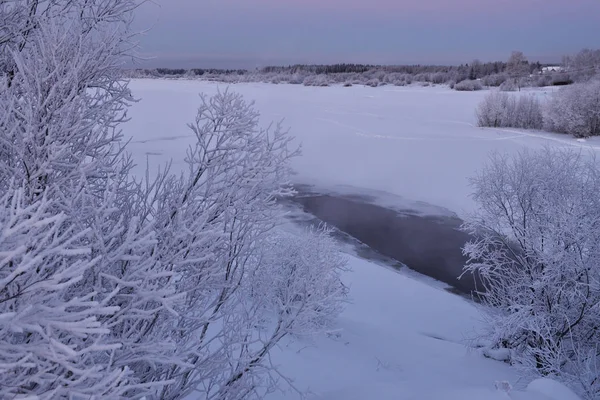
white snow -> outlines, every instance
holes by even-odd
[[[583,143],[564,135],[506,129],[483,129],[475,126],[475,108],[487,92],[457,92],[444,87],[400,87],[386,86],[375,88],[358,86],[308,87],[298,85],[238,84],[229,87],[254,100],[265,124],[282,119],[302,146],[303,156],[294,160],[295,182],[316,184],[327,189],[337,185],[387,192],[415,202],[420,201],[447,208],[461,214],[473,208],[467,179],[486,161],[488,153],[493,150],[513,152],[525,147],[540,147],[545,145],[600,149],[600,141],[591,139]],[[228,85],[211,82],[179,80],[133,80],[131,85],[134,95],[145,99],[132,107],[130,115],[133,119],[125,127],[126,133],[134,133],[134,146],[139,160],[148,155],[152,165],[174,159],[173,168],[182,168],[186,148],[194,139],[186,124],[194,118],[199,101],[198,92],[215,93],[217,88],[226,89]],[[550,93],[551,89],[533,91],[542,98]],[[142,160],[140,173],[146,165]]]
[[[545,378],[540,378],[542,379],[537,379],[530,383],[527,388],[529,392],[535,393],[539,393],[545,395],[550,398],[553,398],[563,400],[579,400],[578,396],[574,394],[571,390],[567,388],[553,380]]]
[[[352,301],[340,319],[340,335],[334,338],[318,338],[312,347],[303,342],[290,343],[273,355],[274,362],[286,374],[295,378],[295,384],[298,389],[312,391],[308,399],[331,400],[391,399],[422,400],[563,400],[563,397],[551,397],[545,392],[532,389],[521,391],[527,382],[520,382],[516,372],[507,364],[486,358],[477,351],[465,348],[480,323],[478,311],[469,301],[399,273],[349,255],[351,271],[347,273],[346,282],[350,285]],[[495,389],[497,381],[509,381],[516,389],[508,395]],[[291,391],[285,394],[275,393],[269,399],[297,399],[297,395]]]
[[[517,377],[510,367],[466,350],[464,343],[478,324],[478,311],[465,300],[411,278],[350,255],[350,269],[346,281],[350,286],[352,302],[340,318],[341,335],[338,339],[320,338],[314,347],[303,348],[305,344],[296,342],[275,356],[275,362],[281,365],[283,372],[295,377],[298,388],[310,387],[317,399],[422,399],[427,395],[475,385],[492,388],[496,380],[516,381]]]
[[[467,180],[482,164],[491,150],[514,152],[524,147],[569,146],[599,150],[600,142],[592,140],[582,143],[563,135],[521,131],[481,129],[474,126],[474,109],[486,92],[456,92],[445,88],[341,87],[318,88],[288,85],[242,84],[230,87],[255,101],[265,123],[283,118],[303,147],[303,156],[294,161],[295,182],[313,184],[322,189],[344,194],[368,195],[388,206],[417,208],[426,213],[442,212],[437,205],[461,214],[472,209]],[[350,286],[351,302],[339,320],[340,332],[329,337],[318,337],[312,345],[302,341],[287,342],[273,354],[273,361],[285,374],[294,378],[294,384],[298,389],[311,391],[309,398],[324,400],[380,399],[439,400],[570,400],[565,387],[546,380],[528,386],[508,364],[487,358],[477,349],[468,350],[466,345],[480,325],[478,309],[468,301],[445,291],[442,285],[431,284],[349,254],[350,270],[344,280]],[[132,92],[142,100],[131,108],[132,120],[124,126],[124,133],[132,139],[130,149],[139,165],[135,172],[144,173],[147,156],[152,170],[172,159],[174,171],[182,170],[186,147],[195,139],[185,124],[194,118],[200,92],[211,94],[226,85],[196,81],[134,80],[131,84]],[[270,394],[270,399],[298,399],[298,394],[292,392]],[[508,381],[515,389],[508,392],[496,390],[496,383]]]

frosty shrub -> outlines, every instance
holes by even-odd
[[[596,75],[600,74],[600,49],[583,49],[576,54],[571,56],[567,56],[563,58],[563,64],[576,82],[585,82],[591,79]]]
[[[512,92],[520,90],[518,85],[514,79],[507,79],[499,86],[499,90],[505,92]]]
[[[288,82],[290,84],[301,84],[303,83],[305,78],[302,74],[298,73],[294,73],[289,77]]]
[[[454,85],[454,90],[461,91],[476,91],[484,89],[480,81],[476,80],[464,80],[460,82],[459,82]]]
[[[536,79],[535,86],[540,87],[551,86],[552,84],[553,79],[552,75],[548,74],[545,74],[541,75]]]
[[[554,86],[564,86],[572,84],[574,82],[573,80],[568,73],[556,73],[552,75],[552,79],[551,84]]]
[[[547,130],[563,133],[571,134],[577,137],[586,137],[600,135],[600,79],[596,79],[585,83],[578,83],[561,89],[551,97],[544,110],[545,126]]]
[[[187,173],[171,175],[168,165],[153,178],[134,179],[119,128],[132,98],[120,70],[124,56],[131,53],[130,21],[136,0],[0,1],[2,32],[0,43],[0,289],[0,398],[71,399],[120,398],[177,399],[193,394],[195,398],[230,399],[257,397],[277,387],[279,372],[270,364],[269,351],[283,338],[327,331],[340,311],[345,290],[339,279],[344,263],[325,229],[303,234],[292,240],[276,233],[283,214],[275,199],[292,194],[288,181],[290,159],[299,153],[290,145],[292,138],[279,124],[268,130],[258,126],[259,113],[239,95],[225,90],[210,98],[202,96],[197,116],[190,128],[197,139],[186,155]],[[283,311],[266,300],[287,299]]]
[[[484,99],[479,105],[476,112],[479,127],[510,127],[526,129],[542,129],[543,125],[543,121],[542,108],[539,100],[533,95],[527,95],[515,96],[495,91],[493,91],[486,95]]]
[[[269,82],[268,83],[274,84],[278,84],[286,82],[285,79],[285,77],[280,74],[279,74],[271,77]]]
[[[309,75],[307,76],[306,76],[303,82],[304,86],[309,86],[326,87],[330,85],[329,80],[327,75]]]
[[[434,74],[433,74],[431,78],[432,83],[437,84],[443,84],[447,82],[448,82],[448,74],[447,74],[439,72]]]
[[[479,273],[485,288],[482,294],[488,312],[489,330],[485,336],[493,342],[492,349],[510,349],[511,361],[529,373],[556,376],[591,399],[596,399],[600,394],[600,377],[598,349],[600,342],[600,315],[597,311],[600,305],[600,200],[597,194],[600,190],[600,165],[593,159],[575,152],[546,149],[538,152],[523,151],[511,157],[494,153],[484,169],[471,180],[479,210],[467,219],[463,228],[476,238],[464,246],[464,253],[469,259],[464,271]]]
[[[493,75],[488,75],[482,78],[483,83],[485,86],[494,87],[498,87],[504,83],[508,78],[506,74],[491,74]]]
[[[224,399],[257,396],[272,388],[278,373],[269,363],[269,352],[283,337],[302,334],[308,325],[325,320],[331,323],[340,307],[339,302],[342,296],[339,275],[340,260],[332,242],[325,239],[328,233],[323,231],[317,241],[300,238],[273,246],[273,235],[284,214],[275,199],[292,194],[287,182],[290,170],[287,161],[298,153],[288,147],[292,137],[277,124],[272,131],[258,128],[259,114],[239,95],[225,90],[211,98],[203,97],[196,120],[190,126],[197,138],[197,143],[189,149],[186,160],[190,172],[182,178],[165,175],[159,179],[163,186],[157,188],[152,207],[157,225],[161,227],[157,246],[161,259],[175,271],[177,293],[186,293],[186,300],[175,309],[178,315],[173,326],[164,327],[163,335],[175,340],[175,355],[185,363],[165,366],[154,374],[154,379],[176,382],[163,388],[159,398],[176,399],[195,391],[202,397]],[[286,316],[285,325],[279,325],[280,315],[264,305],[265,298],[276,295],[267,291],[285,291],[289,299],[305,299],[305,306]],[[300,259],[289,261],[300,268],[279,285],[274,280],[282,270],[285,258],[272,256],[275,249],[285,247],[287,254],[315,254],[310,271],[302,268]],[[261,296],[256,295],[256,279],[263,279]],[[311,333],[320,333],[316,327]]]
[[[341,311],[345,300],[346,288],[341,282],[340,275],[345,269],[346,261],[336,249],[334,241],[327,227],[322,226],[317,228],[310,228],[303,236],[277,231],[266,240],[261,255],[261,264],[253,271],[251,291],[252,296],[261,300],[267,314],[275,317],[271,322],[276,328],[269,334],[280,335],[309,336],[335,328],[332,324],[333,320]],[[330,273],[324,274],[320,270],[325,263],[330,267]],[[310,293],[294,285],[308,285],[312,288]],[[312,252],[305,252],[309,248]]]
[[[530,67],[529,63],[527,59],[523,53],[519,51],[513,51],[508,61],[507,62],[505,72],[516,87],[520,91],[521,87],[522,87],[527,83],[527,79],[530,73]]]
[[[153,319],[168,319],[179,297],[168,281],[173,275],[154,258],[155,230],[133,211],[143,194],[128,176],[132,165],[120,146],[121,136],[116,126],[126,118],[126,106],[131,97],[125,83],[118,79],[121,56],[127,53],[129,14],[136,4],[132,1],[60,1],[4,2],[0,8],[0,21],[9,15],[12,23],[6,27],[0,49],[6,67],[0,79],[0,188],[3,193],[0,248],[0,319],[4,324],[0,341],[0,382],[19,377],[9,385],[0,385],[0,397],[74,398],[139,396],[153,392],[155,385],[165,385],[166,381],[147,379],[146,371],[156,364],[178,362],[170,356],[174,345],[169,338],[145,334]]]

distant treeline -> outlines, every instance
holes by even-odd
[[[516,90],[526,86],[540,86],[563,85],[586,80],[600,73],[600,50],[585,49],[575,55],[565,56],[561,65],[551,65],[538,62],[529,62],[522,52],[513,52],[508,61],[482,62],[478,60],[468,63],[454,66],[446,65],[378,65],[345,63],[328,65],[310,65],[268,66],[252,70],[238,69],[205,69],[201,68],[183,69],[158,68],[154,69],[138,69],[126,71],[127,76],[134,78],[146,77],[199,79],[231,83],[250,82],[301,84],[308,86],[328,86],[334,84],[349,86],[356,84],[372,86],[391,85],[402,86],[417,83],[424,85],[439,84],[446,84],[458,90],[478,90],[484,87],[499,86],[504,90]]]
[[[154,72],[159,75],[168,76],[180,76],[190,74],[198,76],[202,76],[206,74],[213,74],[234,75],[232,74],[241,75],[245,74],[249,71],[242,69],[204,69],[200,68],[184,69],[157,68],[154,70],[145,69],[137,71],[142,71],[150,75]]]
[[[287,66],[268,66],[252,70],[242,69],[193,68],[189,69],[173,68],[136,69],[136,71],[147,75],[178,76],[190,75],[194,76],[215,75],[244,75],[267,74],[308,74],[312,75],[331,74],[361,74],[371,71],[380,71],[413,75],[433,73],[447,73],[456,72],[459,76],[458,80],[475,79],[490,75],[505,72],[507,63],[498,61],[485,63],[474,61],[471,65],[467,64],[457,66],[423,65],[386,65],[352,64],[345,63],[328,65],[311,65],[299,64]],[[532,72],[541,68],[542,64],[538,62],[530,64]]]
[[[401,73],[414,75],[424,73],[447,73],[456,71],[464,75],[466,80],[470,75],[474,80],[478,77],[504,72],[506,66],[506,62],[494,62],[482,63],[476,60],[471,65],[467,64],[457,66],[423,65],[378,65],[356,64],[310,65],[304,65],[300,64],[291,66],[268,66],[258,70],[263,73],[297,73],[302,72],[316,74],[362,73],[374,70],[379,70],[392,73]],[[533,63],[531,69],[541,68],[541,63]]]

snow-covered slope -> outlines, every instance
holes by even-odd
[[[346,282],[351,286],[351,302],[339,320],[340,333],[328,338],[319,338],[309,348],[305,342],[293,342],[285,345],[275,353],[273,361],[285,374],[294,378],[294,384],[298,390],[311,390],[311,399],[328,400],[398,399],[415,400],[567,400],[566,396],[546,396],[560,391],[544,391],[544,384],[535,385],[529,390],[525,389],[527,382],[520,381],[515,371],[508,365],[485,358],[475,350],[468,350],[465,346],[480,322],[477,309],[469,302],[442,289],[353,256],[349,256],[351,271],[346,274]],[[508,394],[496,389],[496,382],[508,381],[515,389]],[[270,399],[293,399],[300,398],[292,390],[284,394],[274,393]]]
[[[421,200],[461,213],[472,208],[467,180],[484,162],[490,150],[515,151],[523,147],[537,147],[545,145],[600,148],[600,142],[578,142],[565,136],[515,131],[485,130],[473,126],[474,110],[484,93],[455,92],[444,88],[373,88],[353,87],[307,88],[303,86],[243,84],[231,88],[255,100],[265,122],[283,119],[303,146],[303,156],[295,160],[296,182],[316,183],[321,187],[361,187],[361,195],[371,193],[387,205],[400,196],[412,205]],[[350,271],[344,277],[351,290],[351,301],[339,321],[340,331],[326,337],[319,337],[311,344],[301,341],[287,342],[273,354],[273,361],[286,375],[294,378],[294,384],[299,390],[312,390],[311,398],[326,400],[379,399],[434,400],[568,400],[568,393],[550,381],[537,381],[529,389],[510,366],[487,358],[465,346],[480,324],[478,311],[473,304],[444,290],[442,285],[426,282],[349,254]],[[132,139],[130,149],[139,165],[136,172],[142,174],[148,159],[151,170],[172,159],[174,172],[182,168],[186,147],[195,140],[185,124],[195,116],[199,92],[214,93],[219,85],[213,83],[189,81],[134,80],[130,86],[141,101],[133,106],[130,113],[132,120],[124,126],[124,134]],[[495,389],[496,382],[508,381],[516,388],[508,394]],[[286,393],[272,393],[271,399],[296,399],[298,395],[290,390]],[[388,197],[374,190],[392,193]]]

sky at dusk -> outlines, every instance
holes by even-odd
[[[149,29],[141,39],[141,54],[152,59],[143,62],[140,66],[245,68],[300,63],[329,63],[348,62],[382,64],[459,64],[478,59],[486,61],[507,59],[512,50],[522,50],[531,61],[558,62],[563,54],[573,53],[583,48],[600,48],[600,0],[155,0],[142,6],[136,13],[135,29]]]

